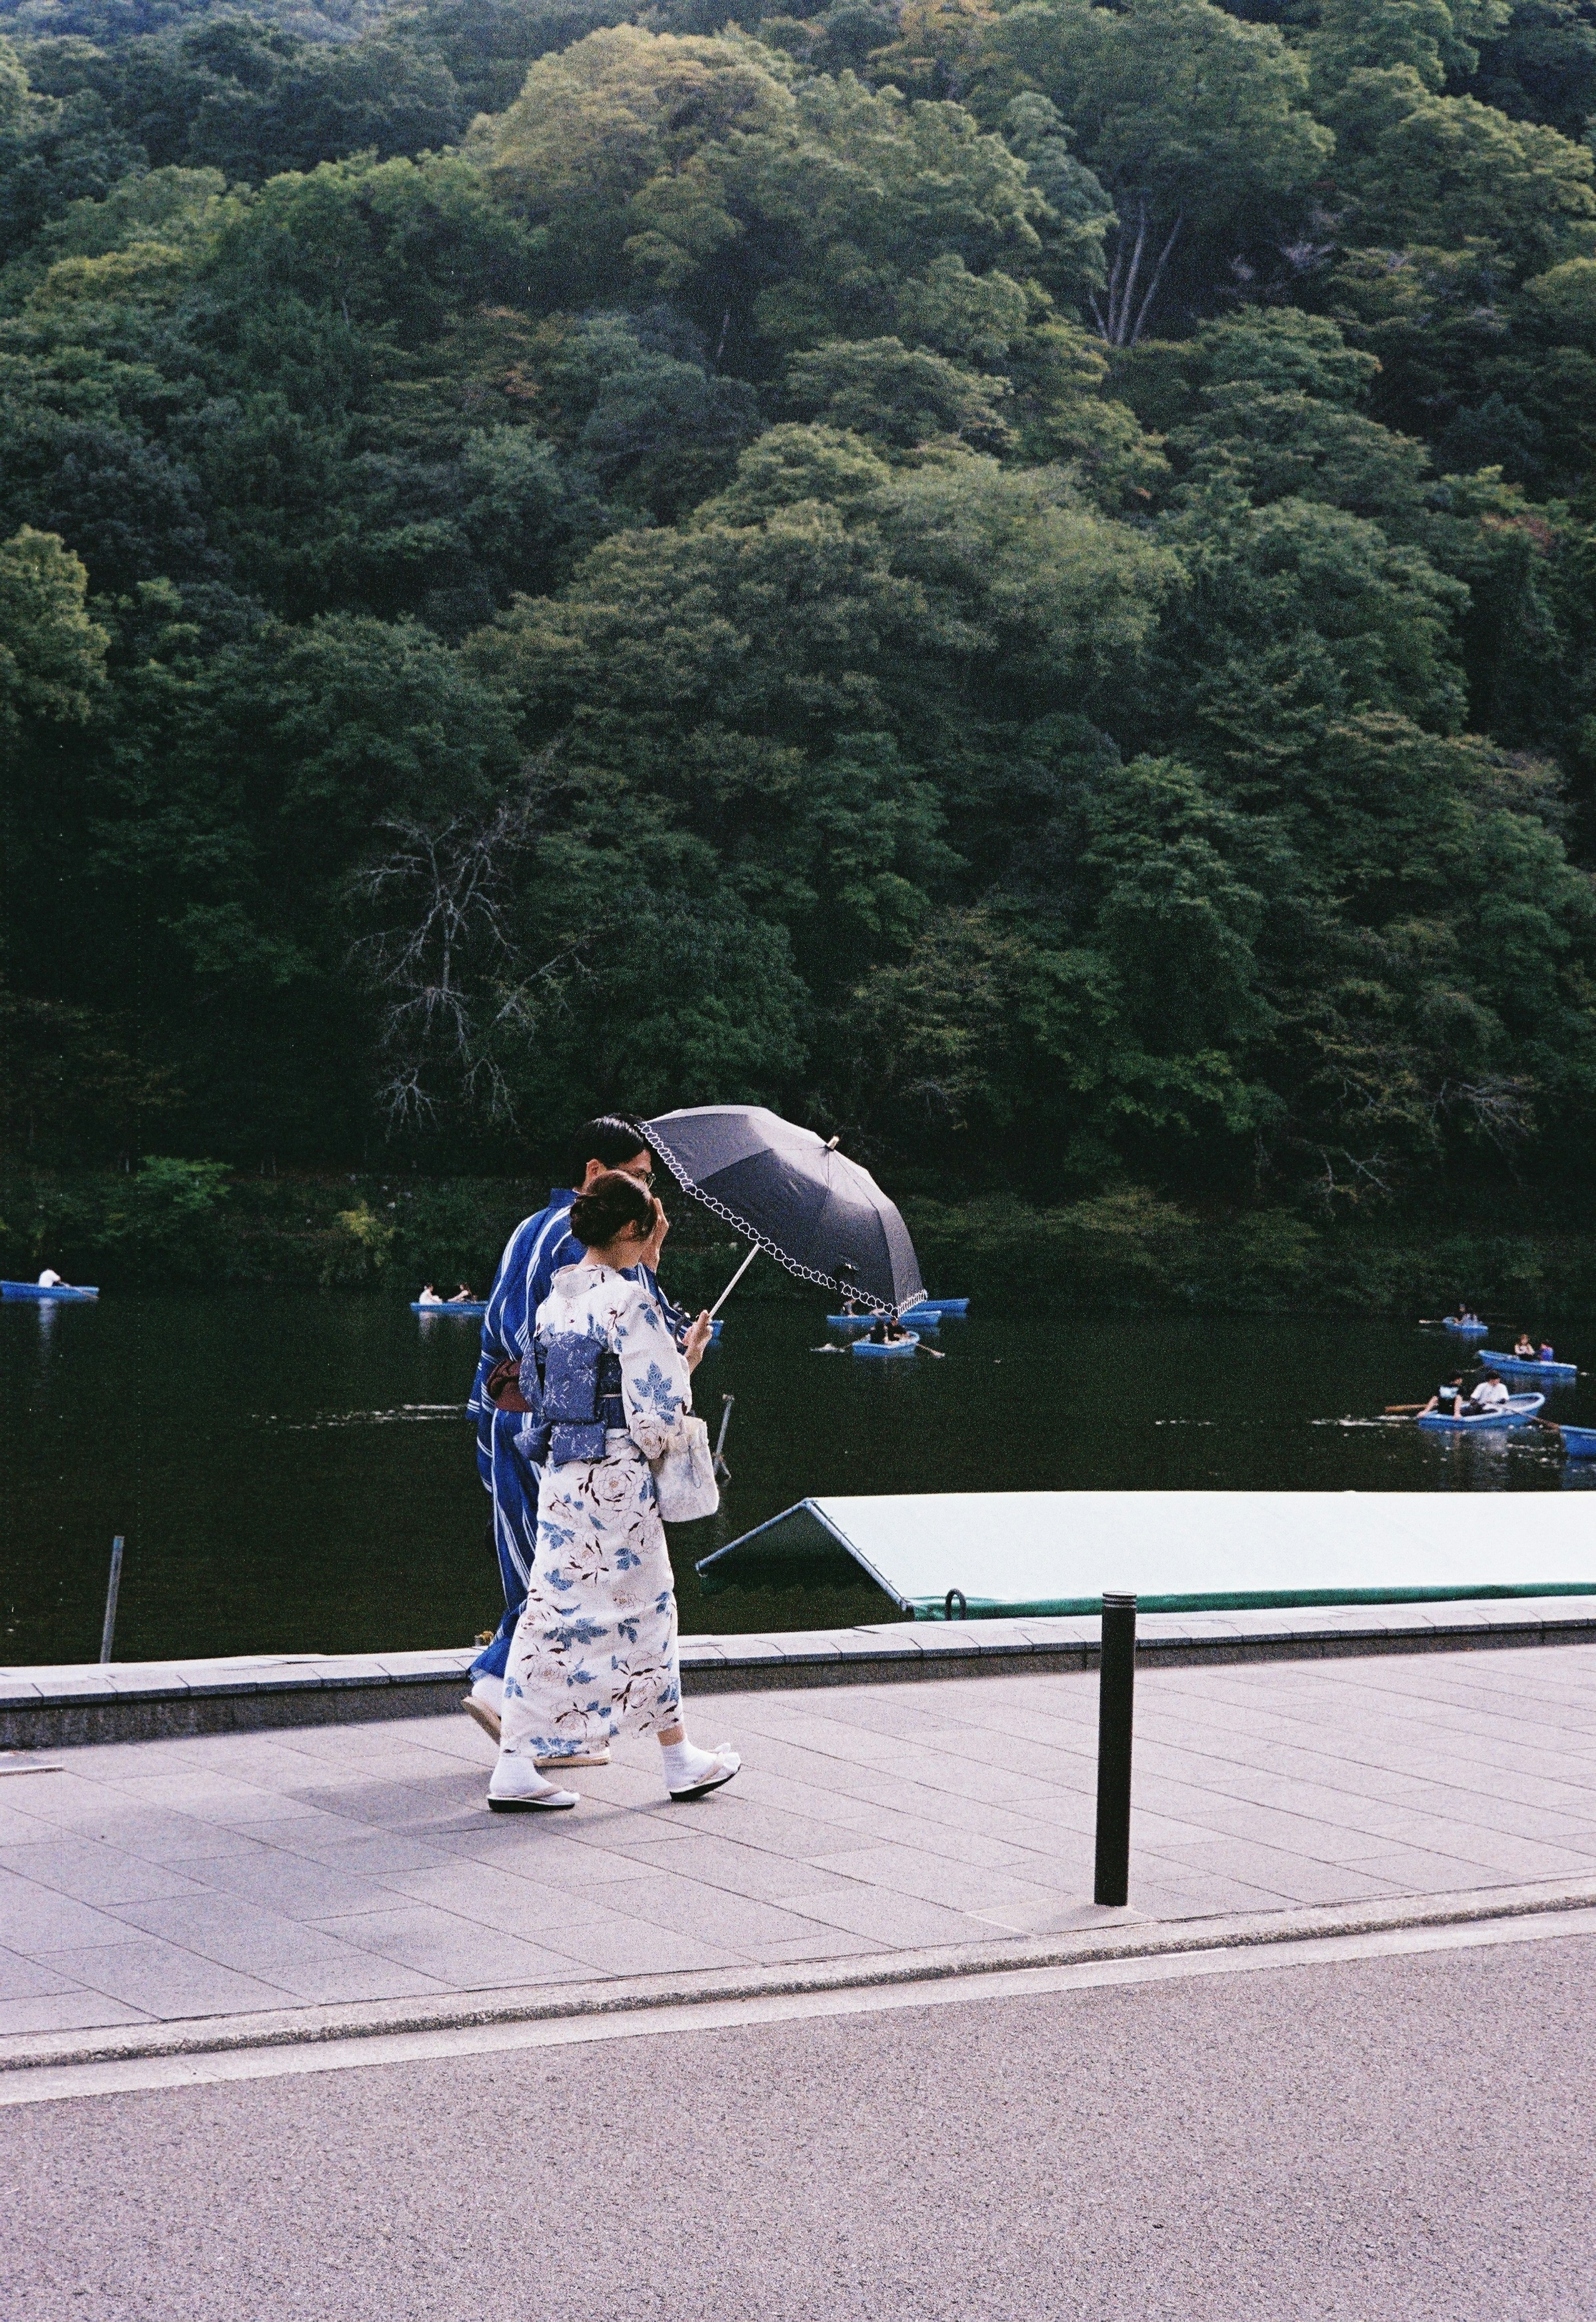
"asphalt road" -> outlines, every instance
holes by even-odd
[[[606,2043],[22,2107],[0,2116],[0,2317],[23,2322],[943,2322],[943,2317],[1121,2317],[1123,2322],[1240,2322],[1300,2317],[1327,2322],[1573,2322],[1596,2312],[1596,2204],[1592,2204],[1596,1939],[1553,1939],[1523,1944],[609,2042]]]

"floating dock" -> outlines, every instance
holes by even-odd
[[[1131,1591],[1148,1613],[1596,1594],[1596,1496],[1579,1493],[1305,1493],[1218,1491],[1088,1492],[921,1495],[807,1498],[698,1563],[704,1585],[780,1585],[862,1571],[904,1612],[922,1620],[1095,1614],[1106,1591]]]

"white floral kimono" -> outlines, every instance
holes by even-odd
[[[676,1723],[680,1704],[677,1608],[666,1541],[649,1461],[683,1440],[682,1419],[691,1407],[690,1375],[660,1307],[643,1284],[592,1262],[560,1270],[535,1319],[541,1333],[577,1332],[598,1338],[620,1358],[625,1429],[606,1431],[604,1458],[544,1467],[540,1487],[535,1555],[525,1605],[510,1647],[502,1705],[502,1747],[542,1758],[577,1753],[623,1732],[650,1732]]]

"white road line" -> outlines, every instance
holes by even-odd
[[[1394,1930],[941,1979],[934,1981],[727,2000],[571,2018],[450,2028],[184,2056],[139,2058],[0,2071],[0,2107],[411,2063],[624,2039],[662,2037],[902,2009],[1034,1997],[1087,1989],[1428,1953],[1596,1934],[1596,1906],[1448,1925]]]

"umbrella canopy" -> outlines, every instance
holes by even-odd
[[[648,1142],[684,1190],[795,1275],[893,1312],[924,1295],[917,1257],[902,1216],[865,1169],[808,1131],[761,1107],[699,1107],[673,1111],[642,1123]]]

